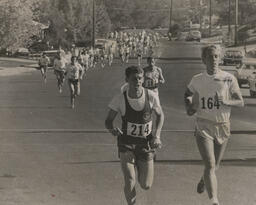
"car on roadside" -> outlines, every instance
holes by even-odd
[[[237,66],[237,72],[235,73],[235,77],[236,77],[238,81],[239,87],[243,87],[241,86],[245,84],[248,85],[249,85],[249,81],[248,79],[253,75],[255,75],[252,73],[256,72],[256,62],[245,62],[241,65]]]
[[[201,32],[197,30],[193,30],[189,31],[189,32],[187,36],[186,41],[196,41],[200,42],[201,40]]]
[[[1,48],[0,46],[0,56],[12,56],[12,53],[9,49],[5,48]]]
[[[28,57],[30,53],[28,49],[26,48],[18,48],[13,55],[13,56],[18,57]]]
[[[223,56],[222,61],[223,65],[241,65],[243,63],[244,55],[242,51],[241,50],[229,49],[225,51]]]
[[[251,73],[253,74],[248,78],[249,86],[249,88],[250,96],[256,98],[256,72]]]

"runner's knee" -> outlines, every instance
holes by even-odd
[[[207,160],[209,161],[205,162],[205,171],[208,172],[215,171],[216,167],[215,160]]]
[[[147,190],[149,190],[152,186],[153,185],[149,182],[139,182],[142,189]]]

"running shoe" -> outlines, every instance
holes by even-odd
[[[202,177],[197,186],[197,193],[201,194],[202,193],[205,191],[205,185],[204,180]]]
[[[71,108],[74,109],[75,108],[75,104],[74,100],[71,104]]]
[[[156,153],[155,153],[153,159],[155,163],[157,159]]]

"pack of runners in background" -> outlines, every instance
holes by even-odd
[[[146,32],[145,30],[142,31],[137,33],[135,32],[113,32],[109,33],[108,38],[111,39],[115,40],[117,43],[117,49],[118,55],[120,58],[121,63],[128,63],[130,57],[134,57],[137,58],[138,62],[138,66],[140,66],[141,65],[142,57],[152,57],[154,56],[154,52],[153,48],[157,46],[160,38],[159,34],[157,33]]]
[[[75,97],[80,95],[80,81],[85,77],[88,70],[96,68],[104,68],[106,67],[111,68],[114,58],[120,58],[121,64],[129,63],[129,58],[136,58],[138,66],[140,67],[142,63],[142,58],[154,58],[154,48],[158,46],[160,37],[158,33],[154,32],[146,32],[144,29],[140,32],[132,32],[117,31],[108,33],[106,38],[112,42],[100,47],[95,47],[77,48],[74,43],[69,50],[64,50],[60,47],[53,58],[48,57],[46,52],[43,52],[38,62],[39,66],[44,82],[47,83],[47,71],[49,66],[52,66],[57,80],[57,88],[61,94],[66,77],[70,88],[71,102],[71,107],[75,108]]]

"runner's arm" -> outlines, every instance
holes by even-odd
[[[155,138],[161,139],[160,138],[161,132],[163,126],[164,120],[164,114],[162,110],[162,108],[163,107],[159,106],[154,109],[154,110],[156,114],[156,123]]]
[[[82,79],[84,74],[84,70],[82,66],[78,63],[77,66],[78,64],[79,70],[79,77],[81,81]]]
[[[156,128],[155,133],[151,141],[151,147],[154,148],[160,148],[162,147],[162,143],[160,137],[162,128],[164,121],[164,116],[161,106],[158,107],[154,109],[154,110],[156,114]]]
[[[196,113],[196,111],[193,107],[192,96],[194,95],[193,91],[192,93],[188,87],[184,94],[184,100],[186,111],[189,116],[191,116]]]
[[[122,134],[121,130],[118,128],[114,128],[113,122],[116,117],[118,113],[118,112],[111,109],[110,108],[106,118],[105,123],[106,130],[107,128],[109,132],[114,136],[118,136]]]
[[[165,83],[165,80],[163,76],[162,71],[163,70],[159,69],[159,83],[163,83],[161,84]]]
[[[56,69],[57,69],[57,63],[55,58],[53,65],[53,68]]]
[[[50,59],[51,58],[47,57],[47,65],[51,64],[50,63]]]
[[[216,97],[218,98],[219,102],[225,105],[230,106],[243,107],[244,105],[244,101],[236,78],[234,77],[232,77],[229,86],[230,86],[229,89],[230,97],[228,99],[221,96],[218,96],[217,92],[216,95],[217,95]]]
[[[231,98],[230,99],[226,99],[221,96],[217,96],[219,95],[216,93],[216,97],[217,97],[219,102],[225,105],[230,106],[243,107],[244,105],[244,101],[242,97],[241,92],[235,92],[231,94]]]
[[[228,105],[233,106],[243,107],[244,105],[244,101],[242,97],[241,92],[236,92],[238,93],[233,93],[231,97],[233,99],[229,101],[228,104]]]

